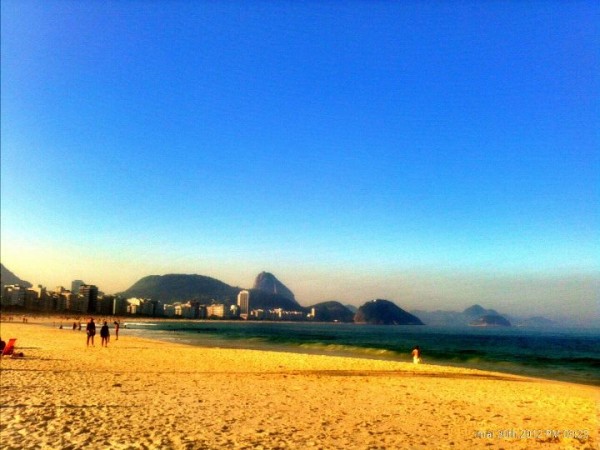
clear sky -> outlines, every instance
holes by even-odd
[[[406,309],[461,309],[474,303],[505,311],[578,315],[599,318],[600,230],[600,3],[591,1],[405,2],[385,1],[2,1],[1,5],[1,262],[23,279],[53,287],[80,278],[110,293],[124,289],[149,274],[194,273],[211,276],[233,285],[250,287],[259,271],[271,271],[294,292],[302,305],[333,299],[355,304],[374,298],[388,298]]]

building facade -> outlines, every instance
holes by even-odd
[[[246,290],[243,290],[239,292],[237,299],[237,304],[239,308],[239,317],[245,320],[247,320],[249,316],[250,310],[250,292]]]
[[[80,312],[85,313],[95,314],[97,312],[96,310],[98,298],[98,288],[93,285],[80,285],[78,293],[79,293],[80,305],[79,303]]]

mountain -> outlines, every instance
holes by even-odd
[[[486,309],[477,304],[463,310],[463,315],[468,321],[468,325],[481,327],[492,326],[511,326],[510,322],[496,311],[492,309]]]
[[[376,299],[363,304],[358,310],[354,317],[355,323],[362,323],[388,325],[423,325],[423,322],[417,317],[401,309],[391,301],[380,299]]]
[[[264,271],[257,275],[253,288],[253,289],[265,292],[270,294],[274,294],[282,296],[291,300],[295,302],[295,297],[291,290],[290,290],[272,274]]]
[[[175,301],[181,301],[194,300],[206,302],[213,300],[222,301],[228,304],[236,303],[237,299],[237,295],[241,289],[227,284],[210,277],[199,275],[177,274],[168,274],[163,276],[155,275],[147,276],[141,279],[124,292],[118,294],[127,298],[133,297],[150,298],[167,303]]]
[[[183,274],[170,274],[162,276],[156,275],[147,276],[141,279],[125,291],[117,294],[126,298],[137,297],[155,299],[167,304],[177,301],[197,301],[208,304],[214,300],[230,305],[237,303],[237,295],[243,288],[233,287],[221,281],[207,276]],[[281,308],[286,310],[307,311],[302,307],[294,300],[280,294],[276,294],[256,289],[250,289],[250,309],[272,309]]]
[[[478,318],[485,315],[498,315],[500,314],[496,311],[492,309],[486,309],[484,308],[480,305],[477,304],[465,309],[463,312],[464,315],[469,317]]]
[[[339,302],[335,301],[326,301],[328,302],[323,302],[310,306],[308,309],[314,308],[315,312],[314,320],[322,322],[332,322],[336,321],[341,322],[352,322],[354,318],[355,313]]]
[[[483,327],[492,326],[497,326],[510,327],[511,323],[503,317],[499,315],[490,314],[486,314],[477,319],[469,324],[471,326]]]
[[[32,284],[26,281],[22,280],[9,270],[2,264],[0,262],[0,283],[2,287],[6,285],[13,285],[17,284],[28,288],[32,287]]]
[[[437,311],[429,311],[415,310],[410,312],[416,315],[429,325],[434,326],[440,326],[459,327],[471,325],[474,323],[484,326],[492,324],[490,322],[501,322],[506,326],[504,320],[512,326],[525,327],[556,327],[561,325],[554,321],[541,316],[529,317],[522,317],[498,313],[495,309],[487,309],[479,305],[474,305],[461,312],[436,310]],[[501,320],[497,320],[492,317],[501,317]],[[491,319],[485,316],[492,316]]]

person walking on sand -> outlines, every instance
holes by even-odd
[[[104,348],[108,346],[109,339],[110,337],[109,328],[106,321],[105,321],[103,326],[101,328],[100,332],[101,340],[101,344]]]
[[[96,327],[93,318],[90,318],[86,326],[87,340],[87,341],[86,345],[89,346],[91,340],[92,346],[94,346],[94,337],[96,333]]]
[[[115,327],[115,332],[116,340],[118,340],[118,336],[120,324],[119,321],[115,321],[114,323]]]
[[[419,346],[415,346],[413,350],[412,349],[413,362],[414,364],[418,364],[421,363],[421,351]]]

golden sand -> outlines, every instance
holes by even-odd
[[[25,353],[23,358],[4,358],[0,364],[0,448],[5,450],[29,448],[52,449],[434,449],[572,449],[598,449],[598,404],[600,388],[534,379],[467,369],[339,357],[247,350],[192,347],[131,337],[122,328],[118,342],[113,336],[108,348],[102,348],[97,334],[95,347],[85,347],[85,331],[61,330],[31,321],[27,324],[4,321],[0,326],[1,339],[17,338],[17,350]]]

